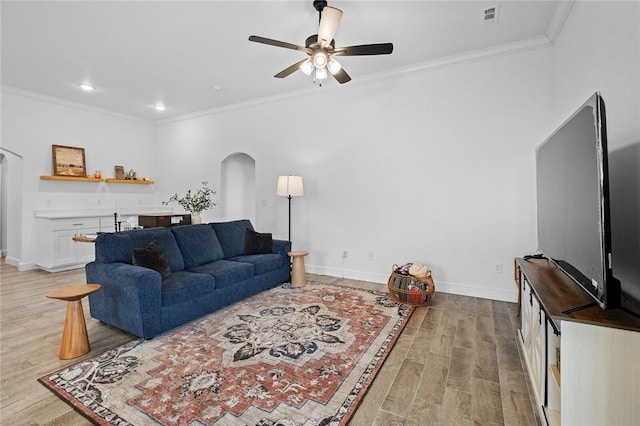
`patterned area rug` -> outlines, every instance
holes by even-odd
[[[150,340],[137,340],[43,377],[38,380],[94,423],[108,425],[210,425],[305,426],[346,424],[356,408],[413,311],[412,307],[396,304],[385,293],[317,283],[311,283],[301,289],[277,287]]]

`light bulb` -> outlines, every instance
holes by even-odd
[[[158,103],[154,105],[155,110],[159,112],[162,112],[166,110],[166,106],[165,105],[161,103]]]
[[[96,90],[95,89],[95,88],[92,84],[88,83],[83,83],[78,86],[84,91],[89,92]]]
[[[320,68],[316,68],[315,75],[316,80],[322,80],[326,79],[328,75],[327,73],[327,69],[324,67]]]
[[[314,64],[316,68],[322,68],[326,66],[327,62],[327,56],[325,52],[321,50],[320,50],[313,54],[313,64]]]
[[[305,75],[309,76],[312,72],[314,70],[314,66],[311,60],[312,59],[308,59],[300,65],[300,69]]]
[[[332,57],[330,57],[328,61],[327,67],[329,71],[333,75],[334,75],[342,69],[341,64]]]

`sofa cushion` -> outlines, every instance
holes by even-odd
[[[272,233],[259,233],[254,231],[250,229],[246,229],[245,240],[244,255],[264,254],[268,254],[272,253],[273,242],[272,241]]]
[[[113,263],[123,263],[132,264],[132,253],[134,249],[146,246],[150,242],[155,241],[164,253],[171,267],[172,272],[184,270],[184,260],[173,234],[168,228],[149,228],[149,229],[125,231],[121,232],[99,234],[95,243],[95,256],[96,262]]]
[[[154,270],[160,273],[163,279],[167,278],[171,273],[170,265],[163,251],[155,241],[152,241],[144,247],[134,249],[132,253],[132,261],[133,265],[140,266]]]
[[[212,275],[195,273],[184,271],[174,273],[162,282],[161,297],[161,302],[162,306],[167,306],[205,297],[212,297],[212,294],[216,287],[215,279]]]
[[[219,289],[231,286],[241,281],[251,279],[254,275],[254,266],[249,263],[236,262],[227,260],[218,260],[218,261],[192,268],[188,271],[211,275],[215,278],[216,288]]]
[[[281,254],[257,254],[255,255],[247,255],[239,256],[229,259],[233,261],[249,263],[253,265],[255,275],[259,275],[268,272],[279,269],[283,266],[284,258]]]
[[[245,219],[244,220],[240,220],[218,223],[212,223],[211,225],[214,229],[224,253],[224,258],[227,259],[244,254],[244,250],[246,229],[254,229],[250,221]]]
[[[185,269],[188,269],[208,263],[216,261],[224,258],[224,254],[215,232],[211,226],[206,224],[198,224],[196,225],[188,225],[172,227],[171,230],[176,240],[184,259]]]

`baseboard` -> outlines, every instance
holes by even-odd
[[[383,284],[387,283],[389,275],[366,272],[321,266],[313,265],[305,265],[305,270],[310,273],[315,274],[357,280],[365,281]]]
[[[39,269],[39,267],[33,262],[19,262],[17,266],[18,270],[22,272],[27,271]]]
[[[17,268],[19,265],[19,261],[20,260],[10,256],[6,256],[5,261],[6,264],[9,265],[13,266]]]
[[[517,300],[517,291],[504,290],[486,287],[480,287],[476,285],[443,282],[441,281],[435,281],[436,291],[453,294],[488,299],[492,300],[510,302],[515,303]]]
[[[517,300],[517,290],[506,290],[484,287],[480,287],[476,285],[446,282],[434,280],[436,292],[453,294],[515,303]],[[388,282],[389,275],[336,268],[314,265],[305,265],[306,271],[313,274],[324,275],[341,278],[359,280],[384,284]]]
[[[5,256],[5,263],[8,265],[16,267],[20,272],[38,269],[37,265],[35,263],[31,262],[22,262],[18,259],[14,257],[9,256]]]

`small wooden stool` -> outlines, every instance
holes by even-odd
[[[304,257],[310,254],[306,251],[291,251],[286,253],[293,258],[292,264],[291,279],[291,285],[294,287],[304,287],[306,284],[306,278],[304,262]]]
[[[90,348],[85,319],[81,299],[86,296],[97,291],[102,287],[98,284],[83,284],[65,287],[50,291],[46,295],[46,297],[55,299],[64,300],[68,302],[59,356],[60,359],[69,359],[78,357],[89,352]]]

